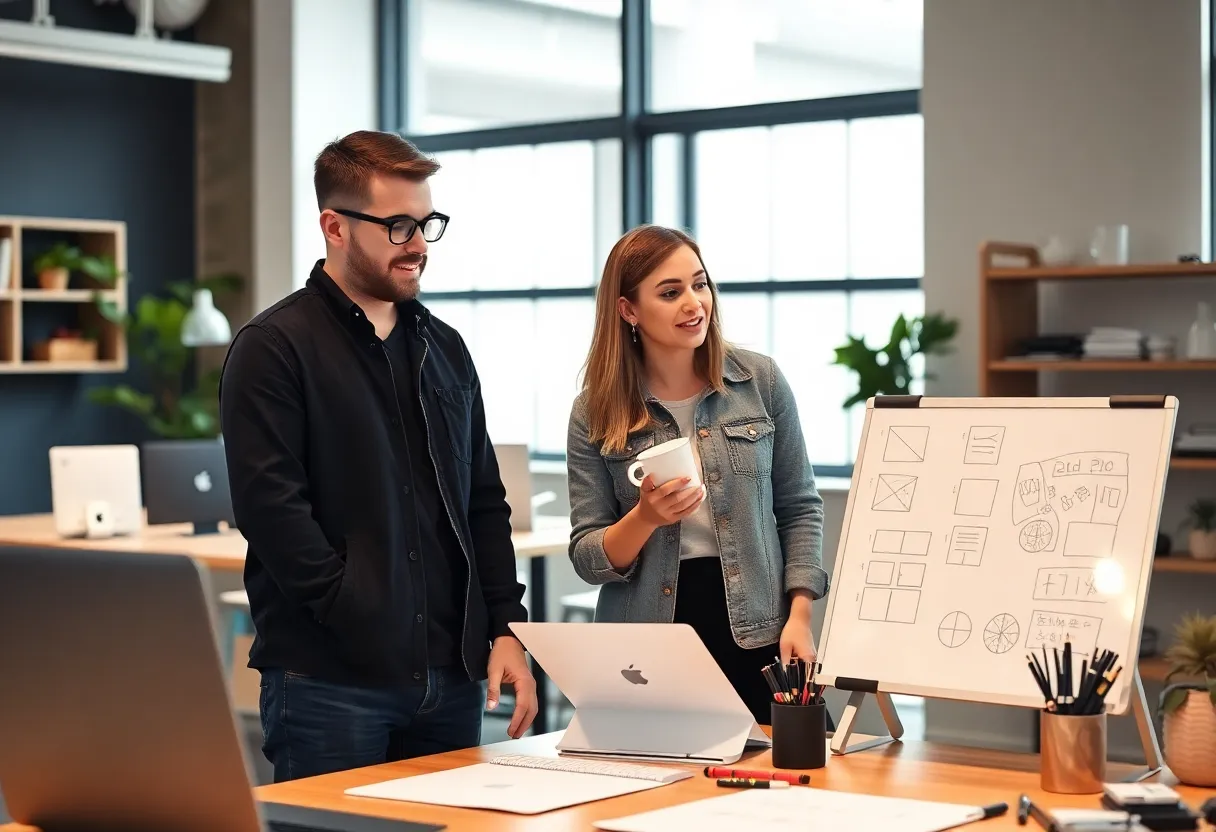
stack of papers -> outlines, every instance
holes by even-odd
[[[1083,344],[1084,356],[1091,359],[1124,360],[1137,360],[1143,358],[1143,335],[1139,330],[1108,327],[1095,327],[1088,334]]]

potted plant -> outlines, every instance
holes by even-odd
[[[61,291],[67,289],[71,272],[81,272],[103,285],[109,286],[113,284],[117,276],[115,265],[109,257],[83,254],[79,248],[60,240],[36,258],[33,263],[34,270],[38,277],[39,286],[44,290]]]
[[[1176,641],[1165,654],[1170,666],[1161,700],[1164,725],[1164,751],[1167,765],[1182,783],[1202,787],[1216,787],[1216,616],[1207,617],[1197,614],[1189,614],[1176,627]],[[1186,681],[1170,684],[1175,677],[1184,677]]]
[[[910,363],[915,355],[944,354],[950,351],[949,343],[958,331],[958,321],[935,313],[907,320],[901,313],[894,323],[888,343],[877,349],[867,346],[864,340],[850,336],[847,344],[836,349],[834,364],[846,366],[857,374],[858,391],[845,401],[843,407],[848,408],[878,395],[908,395],[914,376]],[[933,378],[928,373],[924,378]]]
[[[1188,515],[1184,524],[1190,528],[1188,539],[1189,554],[1197,560],[1216,560],[1216,501],[1209,499],[1198,499],[1188,507]]]

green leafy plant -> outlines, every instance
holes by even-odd
[[[869,347],[864,340],[851,336],[844,346],[836,348],[834,364],[846,366],[857,374],[858,391],[846,400],[843,406],[847,408],[878,395],[906,395],[914,378],[910,363],[915,355],[945,354],[950,351],[949,343],[957,333],[958,321],[935,313],[907,320],[901,313],[893,325],[888,343],[877,349]],[[927,373],[924,378],[933,378]]]
[[[84,254],[79,248],[60,240],[36,258],[33,263],[34,272],[38,273],[62,267],[70,272],[80,272],[106,286],[113,286],[118,274],[114,261],[109,256],[97,256]]]
[[[1164,680],[1168,683],[1178,676],[1201,681],[1171,684],[1162,693],[1162,709],[1165,714],[1176,710],[1186,702],[1191,690],[1207,690],[1213,707],[1216,707],[1216,616],[1207,617],[1196,613],[1185,615],[1175,628],[1175,643],[1167,650],[1165,657],[1171,666]]]
[[[219,370],[201,374],[192,387],[187,386],[187,372],[192,366],[195,349],[182,344],[181,335],[184,318],[191,307],[193,292],[199,288],[209,288],[215,296],[238,289],[243,281],[238,275],[220,275],[201,279],[197,282],[174,282],[167,285],[168,297],[149,295],[141,297],[130,314],[124,315],[112,301],[99,296],[94,300],[103,316],[125,329],[130,353],[146,369],[150,390],[143,391],[126,384],[91,389],[88,396],[93,403],[122,408],[140,417],[155,435],[169,439],[210,438],[219,434],[218,404]]]
[[[1216,530],[1216,501],[1204,498],[1196,499],[1188,508],[1185,525],[1193,529],[1208,532]]]

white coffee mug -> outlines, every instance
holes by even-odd
[[[650,476],[656,487],[676,479],[686,477],[690,478],[689,488],[701,487],[701,481],[690,441],[687,437],[681,437],[653,447],[642,452],[628,470],[629,479],[635,485],[640,487],[646,476]]]

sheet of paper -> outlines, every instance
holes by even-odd
[[[978,807],[821,790],[805,786],[778,790],[752,789],[617,819],[595,822],[595,828],[617,832],[669,832],[676,829],[695,829],[699,832],[772,832],[779,829],[807,829],[812,824],[818,829],[858,832],[936,832],[976,819]]]
[[[402,778],[347,790],[348,795],[467,808],[485,809],[524,814],[534,814],[654,788],[664,784],[657,782],[602,775],[535,769],[482,763],[459,768]]]

